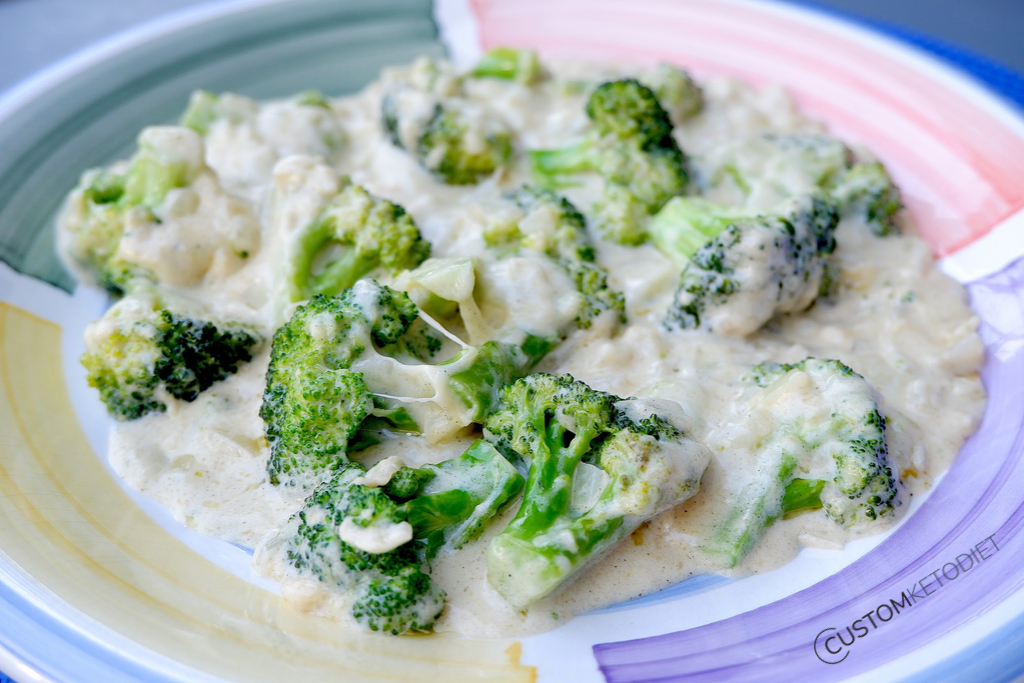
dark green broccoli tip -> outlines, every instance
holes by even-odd
[[[512,156],[513,148],[511,135],[507,129],[496,127],[481,134],[473,133],[474,139],[469,139],[471,128],[464,114],[439,104],[417,143],[416,155],[425,168],[445,183],[452,185],[473,185],[508,164]]]
[[[349,185],[329,202],[316,220],[302,230],[288,267],[291,302],[305,300],[316,294],[336,294],[352,286],[355,282],[379,268],[392,274],[419,266],[430,254],[430,244],[422,238],[411,216],[400,206],[372,195],[359,185]],[[321,266],[317,260],[327,249],[340,250],[340,254]]]
[[[586,105],[587,116],[593,121],[600,136],[613,136],[623,141],[638,142],[645,152],[656,148],[672,148],[677,146],[671,136],[672,124],[667,113],[652,90],[635,79],[625,79],[603,83],[593,91]]]
[[[97,389],[109,412],[118,420],[134,420],[152,412],[163,412],[167,406],[155,395],[161,387],[176,399],[191,402],[202,392],[237,371],[239,365],[251,360],[251,349],[262,341],[256,334],[241,326],[223,325],[158,309],[149,317],[120,324],[98,348],[83,355],[81,361],[86,370],[88,384]]]
[[[529,49],[520,49],[505,47],[495,47],[486,52],[471,72],[471,76],[481,78],[494,78],[517,81],[529,85],[536,83],[543,77],[543,71],[536,52]]]
[[[219,108],[219,96],[214,93],[203,90],[197,90],[192,93],[187,109],[183,113],[179,120],[180,125],[187,127],[202,135],[206,135],[211,124],[220,117]]]
[[[125,176],[104,171],[99,173],[85,189],[83,193],[86,200],[95,204],[108,204],[117,202],[125,192]]]
[[[384,487],[384,491],[395,501],[404,502],[416,496],[427,482],[435,478],[436,474],[431,468],[419,468],[403,467],[395,473]]]
[[[431,630],[444,608],[446,595],[444,591],[435,585],[429,576],[415,567],[406,567],[397,575],[370,579],[359,588],[351,609],[352,615],[358,623],[371,630],[398,635],[410,632],[425,632]]]
[[[843,216],[852,215],[857,216],[864,221],[875,235],[881,237],[900,232],[893,219],[902,206],[900,191],[893,183],[884,167],[880,162],[856,164],[834,184],[832,191],[840,205]]]
[[[163,309],[161,313],[160,335],[157,342],[162,354],[155,367],[157,377],[171,395],[180,400],[193,401],[203,391],[237,371],[239,365],[251,360],[251,349],[261,341],[256,335],[243,328],[219,327],[213,323],[175,314]]]
[[[390,91],[384,94],[381,103],[381,127],[385,135],[396,148],[404,149],[400,134],[400,116],[396,93]]]
[[[495,537],[488,551],[488,579],[512,606],[522,609],[556,590],[573,574],[643,522],[695,492],[703,467],[695,461],[684,466],[678,450],[670,457],[663,448],[679,448],[680,432],[666,427],[664,418],[636,420],[618,397],[595,390],[569,376],[533,374],[505,387],[501,393],[501,407],[487,418],[485,436],[502,453],[512,453],[529,468],[521,507],[506,529]]]

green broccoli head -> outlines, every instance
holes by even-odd
[[[93,170],[84,174],[77,188],[71,192],[61,225],[61,247],[66,256],[99,285],[119,296],[130,290],[134,282],[152,282],[156,278],[151,271],[122,257],[119,248],[130,212],[139,220],[153,220],[152,211],[161,205],[170,190],[188,186],[204,169],[202,142],[191,130],[173,127],[151,127],[143,130],[138,137],[138,150],[124,170]]]
[[[156,297],[140,295],[125,298],[110,309],[102,319],[91,324],[86,332],[86,351],[81,360],[86,370],[89,385],[96,388],[111,414],[118,420],[137,419],[149,413],[167,410],[163,392],[176,399],[191,402],[212,385],[237,371],[239,365],[251,359],[251,350],[262,341],[255,332],[242,325],[202,319],[177,311],[168,310]]]
[[[595,263],[594,251],[586,231],[584,218],[571,202],[548,190],[543,190],[524,185],[508,196],[525,213],[517,224],[497,223],[485,230],[484,237],[486,243],[493,248],[506,248],[513,245],[519,245],[551,257],[569,276],[582,296],[582,306],[576,318],[577,328],[584,329],[590,327],[594,318],[606,311],[615,311],[620,321],[625,320],[623,295],[609,288],[607,271]]]
[[[418,61],[405,73],[391,77],[381,101],[381,125],[385,134],[395,146],[410,153],[424,169],[446,184],[457,185],[474,184],[504,167],[511,161],[513,149],[512,133],[506,124],[493,114],[464,96],[463,77],[455,76],[448,65],[440,64],[428,59]]]
[[[655,246],[683,267],[680,288],[662,323],[669,329],[704,328],[721,334],[743,336],[758,329],[779,313],[802,311],[813,303],[822,290],[827,274],[827,258],[835,249],[834,231],[838,221],[835,205],[829,196],[813,193],[787,201],[773,212],[758,213],[724,207],[696,198],[676,198],[651,222],[651,233]]]
[[[346,461],[346,449],[375,407],[361,373],[350,370],[352,364],[373,345],[384,346],[398,340],[409,328],[418,315],[415,305],[402,293],[375,285],[347,291],[341,296],[318,295],[296,310],[291,319],[274,334],[263,402],[260,411],[271,448],[268,472],[272,483],[306,483],[342,466]]]
[[[443,610],[446,598],[444,591],[433,584],[432,578],[415,566],[404,567],[397,575],[369,579],[359,587],[351,608],[352,615],[358,623],[372,631],[379,631],[396,635],[418,631],[430,631]]]
[[[689,73],[684,70],[665,63],[661,63],[643,78],[643,82],[655,92],[659,102],[667,112],[674,123],[679,124],[697,115],[702,110],[704,103],[703,93],[699,85],[690,77]]]
[[[537,54],[534,50],[505,47],[497,47],[489,50],[484,54],[470,73],[471,76],[479,78],[495,78],[515,81],[531,86],[544,78],[544,71]]]
[[[653,91],[632,78],[602,84],[592,92],[585,109],[594,126],[582,142],[566,148],[530,152],[532,174],[539,185],[546,188],[559,187],[563,177],[595,172],[605,180],[603,196],[593,207],[594,224],[605,239],[628,245],[637,245],[647,240],[645,221],[672,197],[683,193],[687,189],[688,177],[685,158],[671,134],[672,124]]]
[[[507,127],[472,106],[449,102],[437,105],[434,114],[427,123],[417,143],[414,153],[423,167],[444,182],[451,185],[473,185],[508,164],[512,156],[512,137]]]
[[[291,302],[303,301],[317,294],[336,294],[350,287],[358,280],[379,269],[391,274],[418,266],[430,255],[430,244],[422,238],[411,216],[400,206],[371,194],[359,185],[347,184],[339,194],[330,200],[313,222],[296,232],[282,276],[287,282]]]
[[[877,520],[893,517],[900,503],[898,477],[888,462],[888,450],[885,438],[886,420],[880,411],[877,393],[863,377],[838,360],[808,358],[796,364],[761,364],[752,370],[752,376],[760,386],[769,387],[793,371],[805,373],[815,385],[830,409],[828,420],[815,424],[809,421],[799,427],[799,439],[806,447],[831,456],[831,466],[825,478],[809,480],[805,488],[821,487],[821,504],[832,521],[843,527],[871,524]]]
[[[522,504],[515,518],[493,541],[488,551],[488,579],[511,605],[521,610],[556,590],[583,567],[645,521],[694,494],[710,456],[704,447],[686,438],[661,412],[667,405],[636,399],[625,400],[593,389],[571,377],[537,374],[524,377],[501,391],[501,408],[487,418],[485,436],[501,450],[529,466]]]
[[[718,528],[706,550],[729,566],[737,565],[775,519],[822,509],[831,521],[844,528],[870,527],[895,517],[901,504],[899,479],[889,462],[885,434],[885,420],[880,411],[877,394],[864,378],[839,361],[810,358],[795,364],[766,363],[753,367],[747,378],[761,390],[754,392],[750,412],[772,428],[751,455],[757,465],[753,480],[737,483],[733,505]]]
[[[864,221],[876,236],[885,236],[900,232],[894,222],[894,216],[902,206],[900,193],[881,163],[857,163],[833,184],[832,193],[838,202],[843,216],[854,215]]]

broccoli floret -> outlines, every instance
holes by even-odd
[[[202,143],[190,130],[168,127],[151,127],[143,130],[138,139],[138,150],[124,172],[92,170],[84,174],[78,188],[72,192],[68,202],[74,203],[74,218],[62,226],[62,247],[67,255],[101,286],[116,295],[122,295],[137,281],[144,282],[156,280],[153,273],[141,265],[129,261],[118,254],[129,212],[135,212],[144,220],[154,220],[152,211],[160,206],[169,191],[189,185],[205,168],[202,158]]]
[[[839,361],[808,358],[794,365],[766,363],[752,369],[748,380],[762,388],[752,402],[751,413],[762,414],[773,429],[751,455],[757,462],[755,479],[742,486],[726,519],[718,528],[707,550],[733,567],[751,550],[766,528],[778,518],[823,508],[829,519],[843,529],[875,525],[895,516],[900,505],[900,481],[889,462],[885,434],[886,421],[880,412],[877,393],[864,378]]]
[[[303,301],[317,294],[335,294],[352,286],[356,281],[378,269],[392,275],[402,270],[415,268],[429,256],[431,244],[422,238],[411,216],[400,206],[371,194],[359,185],[346,183],[344,188],[326,204],[316,219],[295,233],[287,247],[288,255],[282,276],[288,288],[290,302]]]
[[[421,313],[408,295],[369,280],[362,280],[338,296],[318,295],[297,310],[290,320],[275,333],[261,412],[271,449],[268,470],[272,484],[312,485],[345,464],[348,452],[368,446],[401,431],[421,432],[431,441],[442,439],[483,418],[502,385],[527,372],[538,360],[534,341],[528,338],[519,344],[493,340],[476,347],[458,341],[458,351],[438,364],[409,353],[404,338],[436,323]],[[456,339],[439,326],[430,332],[438,341]]]
[[[662,323],[670,330],[702,328],[722,334],[742,336],[757,330],[776,314],[804,310],[817,298],[827,277],[827,258],[835,249],[834,231],[839,219],[833,202],[826,194],[814,193],[789,200],[774,211],[761,213],[721,206],[696,198],[674,198],[650,223],[653,244],[683,268],[680,288]]]
[[[393,576],[370,579],[360,586],[350,611],[356,621],[371,630],[399,635],[412,631],[429,631],[443,610],[445,597],[444,591],[434,585],[429,575],[410,565]]]
[[[895,214],[902,206],[900,193],[881,163],[857,163],[837,181],[832,189],[833,195],[838,202],[843,216],[853,215],[861,218],[876,236],[885,236],[899,232],[893,220]]]
[[[463,185],[474,184],[507,164],[512,157],[512,137],[505,125],[486,117],[484,113],[473,106],[448,102],[438,105],[418,140],[414,153],[422,166],[444,182],[451,185]]]
[[[89,385],[98,390],[110,413],[118,420],[133,420],[152,412],[166,411],[165,393],[176,399],[191,402],[212,385],[237,371],[239,365],[251,359],[251,351],[261,340],[255,332],[242,325],[198,318],[189,313],[168,309],[164,303],[151,296],[140,295],[127,297],[116,304],[99,320],[90,325],[86,332],[86,353],[81,357]]]
[[[677,125],[697,115],[702,110],[704,102],[702,90],[693,80],[686,71],[665,63],[661,63],[641,80],[654,91],[659,101],[672,120]]]
[[[371,487],[360,480],[366,468],[354,463],[342,464],[332,478],[320,484],[293,520],[294,535],[288,545],[287,558],[294,567],[354,595],[351,615],[368,629],[396,634],[429,630],[443,609],[445,596],[424,571],[421,563],[435,556],[442,548],[457,549],[477,536],[485,525],[523,488],[523,477],[489,444],[480,440],[458,458],[419,469],[402,467],[384,487]]]
[[[729,179],[741,191],[743,203],[756,208],[764,208],[785,199],[821,188],[828,188],[849,169],[852,156],[850,150],[839,139],[817,134],[787,134],[765,133],[736,143],[710,159],[700,160],[696,163],[704,190],[716,187]]]
[[[532,85],[543,78],[544,72],[535,50],[504,47],[496,47],[485,53],[470,74],[475,77],[494,78],[516,81],[528,85]]]
[[[529,152],[535,182],[543,187],[554,188],[564,183],[564,177],[597,172],[605,181],[603,196],[592,209],[597,229],[607,240],[636,246],[647,239],[645,220],[660,209],[670,198],[686,191],[688,177],[685,158],[672,136],[672,122],[652,90],[633,78],[602,84],[592,92],[585,110],[594,126],[581,142],[563,149]]]
[[[409,74],[391,82],[381,100],[381,121],[384,132],[394,145],[409,152],[423,168],[447,184],[458,185],[474,184],[508,164],[512,156],[512,135],[508,126],[478,105],[463,97],[461,80],[430,60],[421,60],[414,64]]]
[[[595,390],[569,376],[533,374],[501,390],[501,407],[487,419],[485,435],[500,450],[528,464],[529,470],[521,508],[507,528],[494,538],[488,550],[488,579],[511,605],[521,610],[556,590],[580,569],[647,520],[694,494],[710,458],[707,449],[681,435],[681,430],[670,426],[662,412],[666,405],[634,399],[626,400]]]
[[[589,328],[594,318],[606,311],[615,311],[619,320],[625,322],[623,295],[609,288],[607,271],[595,263],[594,251],[586,232],[584,218],[570,202],[550,191],[537,189],[524,185],[509,196],[525,214],[515,225],[497,223],[484,232],[485,243],[492,247],[506,247],[517,244],[551,257],[569,276],[582,296],[582,305],[575,323],[581,329]]]

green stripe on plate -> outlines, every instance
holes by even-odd
[[[128,48],[55,85],[19,109],[0,125],[0,259],[15,269],[71,292],[76,282],[55,256],[53,221],[60,204],[83,170],[129,156],[138,131],[146,125],[174,122],[185,107],[189,93],[196,88],[236,92],[257,98],[284,97],[312,87],[334,96],[356,91],[377,77],[381,67],[408,62],[420,54],[443,56],[430,0],[291,0],[285,22],[271,4],[243,9],[155,37],[140,47]]]

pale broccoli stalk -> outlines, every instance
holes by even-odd
[[[546,190],[541,190],[524,185],[508,196],[526,213],[516,224],[496,223],[484,230],[484,241],[490,247],[496,249],[521,246],[550,257],[569,275],[582,297],[582,307],[576,319],[577,328],[588,329],[596,317],[606,311],[615,311],[620,322],[625,322],[623,295],[609,288],[607,271],[595,263],[594,250],[587,235],[584,218],[568,200]]]
[[[856,164],[835,182],[831,192],[838,202],[843,216],[856,216],[865,222],[876,236],[885,236],[900,232],[892,219],[902,206],[899,190],[894,184],[882,164],[877,162]]]
[[[565,184],[567,178],[584,173],[596,173],[605,180],[604,194],[592,209],[595,225],[605,239],[628,245],[640,244],[647,240],[646,221],[672,197],[684,193],[688,180],[685,157],[672,136],[672,122],[653,91],[636,80],[628,79],[602,84],[592,92],[585,110],[594,125],[583,140],[568,148],[529,152],[534,179],[541,187],[554,188]]]
[[[505,47],[497,47],[486,51],[469,75],[479,78],[494,78],[515,81],[528,85],[532,85],[544,78],[544,71],[535,51],[530,49],[521,49]]]
[[[428,631],[443,609],[445,595],[423,570],[422,564],[443,549],[458,549],[478,536],[484,527],[523,487],[523,477],[489,443],[478,441],[460,456],[442,463],[417,469],[403,467],[382,487],[371,487],[364,482],[365,467],[348,462],[332,478],[319,486],[293,520],[294,534],[288,545],[288,561],[302,573],[307,573],[354,596],[350,612],[357,621],[370,630],[399,634],[411,631]]]
[[[480,421],[494,402],[501,386],[528,371],[537,360],[534,340],[528,338],[519,345],[494,340],[475,347],[463,343],[422,313],[406,294],[363,279],[339,296],[318,295],[302,306],[274,336],[261,414],[271,448],[268,471],[272,484],[313,485],[346,463],[348,453],[404,431],[420,432],[430,441],[445,439],[474,422]],[[442,339],[459,350],[440,363],[432,363],[432,356],[443,351]],[[435,343],[423,342],[423,335],[435,338]]]
[[[152,212],[161,205],[170,190],[187,186],[205,169],[201,140],[189,130],[172,127],[148,127],[141,132],[138,139],[138,150],[123,173],[93,170],[84,174],[79,185],[71,194],[68,201],[77,204],[76,220],[62,225],[62,249],[67,256],[98,284],[116,295],[123,295],[136,281],[145,282],[154,280],[155,276],[146,268],[126,260],[119,255],[119,246],[124,235],[126,213],[140,211],[147,220],[154,220]]]
[[[826,194],[814,193],[789,200],[773,211],[760,213],[742,209],[720,206],[699,198],[675,198],[650,222],[651,241],[668,257],[683,267],[680,288],[662,323],[670,330],[700,328],[726,335],[743,336],[757,330],[777,314],[802,311],[812,304],[830,281],[827,258],[835,249],[834,231],[839,219],[833,201]]]
[[[488,550],[488,580],[513,607],[521,610],[558,589],[581,569],[645,521],[695,494],[710,457],[707,449],[684,436],[663,414],[664,403],[626,400],[593,389],[571,377],[537,374],[524,377],[501,391],[501,407],[487,419],[485,435],[501,451],[528,464],[529,470],[521,507],[509,526],[494,538]]]
[[[350,287],[359,279],[379,269],[391,275],[417,266],[429,256],[430,244],[422,238],[411,216],[400,206],[370,194],[362,186],[346,183],[344,188],[326,204],[316,219],[291,236],[284,272],[278,275],[286,282],[290,302],[303,301],[317,294],[335,294]]]
[[[793,365],[767,363],[754,367],[749,380],[763,388],[752,404],[753,413],[766,413],[773,432],[760,443],[753,455],[756,460],[755,477],[740,490],[724,522],[719,525],[706,549],[730,567],[742,560],[765,531],[778,518],[823,508],[829,519],[840,527],[856,529],[878,525],[895,516],[901,503],[899,478],[889,461],[885,435],[886,422],[879,409],[878,395],[864,378],[839,361],[810,358]],[[781,393],[793,396],[782,409]],[[801,406],[795,413],[791,405]]]
[[[194,401],[200,393],[237,371],[239,365],[251,360],[251,350],[262,341],[256,332],[244,325],[208,319],[205,315],[176,309],[153,295],[140,292],[137,296],[126,297],[109,309],[103,318],[90,324],[85,333],[86,352],[81,359],[90,386],[96,389],[111,415],[117,420],[133,420],[153,412],[163,412],[167,408],[165,395],[188,402]]]
[[[665,63],[661,63],[648,74],[641,78],[642,82],[654,91],[661,105],[668,113],[674,124],[678,125],[694,117],[702,110],[704,103],[703,92],[686,71]]]

